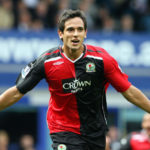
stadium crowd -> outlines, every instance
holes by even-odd
[[[91,30],[105,32],[150,32],[150,0],[131,0],[133,1],[127,0],[0,0],[0,30],[16,29],[20,31],[28,31],[32,30],[39,31],[46,29],[55,29],[57,25],[57,19],[59,15],[64,9],[68,8],[75,9],[79,9],[83,10],[86,14],[88,23],[88,29]]]

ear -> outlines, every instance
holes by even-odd
[[[63,38],[63,33],[59,30],[58,29],[58,34],[60,39],[62,40]]]

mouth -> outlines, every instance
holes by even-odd
[[[74,45],[78,45],[80,41],[77,39],[73,39],[75,40],[71,40],[72,44]]]

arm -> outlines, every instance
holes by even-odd
[[[42,56],[28,64],[24,69],[23,67],[23,69],[18,77],[16,82],[16,86],[14,86],[5,91],[1,96],[0,94],[0,110],[2,110],[12,105],[20,100],[23,96],[25,94],[36,86],[40,81],[42,79],[45,77],[44,62],[45,59]]]
[[[116,60],[109,56],[108,58],[103,59],[104,61],[104,71],[106,80],[119,92],[121,92],[124,97],[130,102],[144,110],[150,113],[150,102],[148,98],[138,89],[132,85],[131,84],[128,80],[128,76],[124,73],[121,70],[116,61]]]
[[[149,114],[150,112],[150,102],[148,98],[138,89],[134,86],[132,85],[124,92],[122,92],[122,95],[130,102],[134,104],[144,110],[148,112]]]
[[[0,110],[2,110],[12,105],[18,101],[23,97],[23,94],[20,93],[16,86],[14,86],[12,87],[7,90],[1,95],[0,96]]]
[[[109,136],[106,135],[106,143],[105,150],[110,150],[110,140]]]

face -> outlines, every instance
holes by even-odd
[[[145,130],[149,137],[150,135],[150,114],[146,114],[146,116],[145,114],[142,122],[142,126],[144,130]]]
[[[66,50],[70,49],[73,50],[81,50],[83,46],[83,42],[85,37],[86,39],[86,35],[87,31],[84,28],[84,24],[81,18],[80,17],[77,17],[70,19],[65,22],[65,27],[63,32],[59,31],[58,30],[59,37],[63,39],[63,45],[64,43],[63,48]]]

